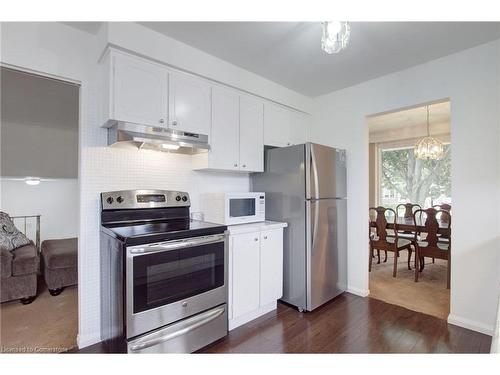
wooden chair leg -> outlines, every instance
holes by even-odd
[[[435,258],[432,258],[432,262],[434,265],[435,261]]]
[[[387,252],[388,251],[384,250],[385,254],[385,257],[383,262],[385,262],[383,263],[387,262]]]
[[[369,271],[370,273],[372,268],[373,254],[373,250],[370,246],[369,255]]]
[[[411,268],[410,264],[412,252],[411,245],[408,249],[408,261],[407,259],[408,266],[408,270],[411,270]]]
[[[377,260],[378,258],[377,263],[378,264],[380,264],[380,250],[378,249],[376,250],[377,254]]]
[[[398,256],[398,252],[396,249],[394,253],[394,258],[393,273],[393,277],[396,277],[397,273],[397,266],[398,258],[399,254]]]
[[[419,265],[420,259],[418,249],[419,248],[416,248],[415,253],[415,274],[414,281],[417,282],[418,282],[420,263]]]

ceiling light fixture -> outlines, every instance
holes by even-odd
[[[442,158],[444,153],[444,148],[443,143],[439,140],[430,136],[429,108],[427,105],[427,136],[417,141],[414,150],[415,157],[418,159],[427,160],[438,160]]]
[[[326,53],[330,54],[337,53],[346,48],[349,42],[350,38],[350,27],[348,22],[332,21],[327,22],[322,22],[322,48]]]
[[[39,177],[26,177],[25,179],[24,177],[24,182],[29,185],[35,186],[40,184],[41,180]]]

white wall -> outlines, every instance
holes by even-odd
[[[349,287],[351,291],[363,295],[368,294],[368,252],[367,248],[368,192],[368,129],[365,116],[449,97],[451,102],[452,188],[454,216],[452,235],[451,304],[450,322],[487,333],[492,332],[498,298],[500,275],[498,271],[499,257],[499,214],[495,208],[499,206],[499,116],[498,112],[499,94],[498,86],[499,42],[495,41],[484,45],[316,98],[320,108],[311,135],[311,140],[348,149],[348,217]]]
[[[28,185],[23,181],[8,180],[2,178],[1,183],[2,199],[1,210],[8,213],[11,216],[17,216],[41,214],[40,230],[41,240],[76,237],[78,233],[79,205],[78,192],[78,179],[59,179],[47,181],[42,181],[39,185],[33,186]],[[36,228],[35,220],[27,220],[27,234],[33,240],[35,239],[33,235]],[[23,230],[23,221],[16,221],[16,224],[20,230]]]
[[[141,188],[177,189],[191,192],[194,212],[199,206],[198,197],[201,192],[213,190],[249,190],[249,181],[247,175],[198,172],[190,171],[190,160],[187,156],[125,150],[106,147],[106,130],[100,128],[99,118],[102,107],[101,87],[97,62],[109,38],[123,48],[149,54],[159,60],[200,75],[226,82],[247,91],[262,95],[286,105],[306,109],[315,104],[312,100],[265,79],[248,72],[141,26],[129,25],[125,23],[113,24],[109,31],[106,27],[93,34],[59,23],[2,23],[1,48],[1,62],[75,80],[81,82],[80,98],[79,163],[80,194],[79,267],[79,346],[83,347],[99,341],[100,320],[99,269],[99,192],[118,189]]]

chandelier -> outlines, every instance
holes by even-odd
[[[443,143],[439,140],[430,136],[429,110],[429,106],[427,106],[427,136],[417,141],[415,145],[414,152],[416,158],[426,160],[437,160],[442,158],[444,151]]]
[[[346,48],[350,38],[350,27],[348,22],[333,21],[329,22],[322,22],[322,48],[327,54],[337,53]]]

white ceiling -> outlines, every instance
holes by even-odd
[[[338,54],[328,55],[320,49],[321,29],[320,23],[302,22],[141,22],[141,24],[278,83],[305,95],[314,97],[413,66],[496,39],[500,38],[500,23],[461,22],[351,22],[351,41],[347,49]]]
[[[426,126],[427,115],[426,106],[421,106],[419,107],[367,117],[368,124],[370,133],[384,132],[390,130],[398,130],[409,127]],[[450,104],[449,100],[444,102],[429,105],[429,122],[431,126],[439,124],[449,126],[450,122]]]

